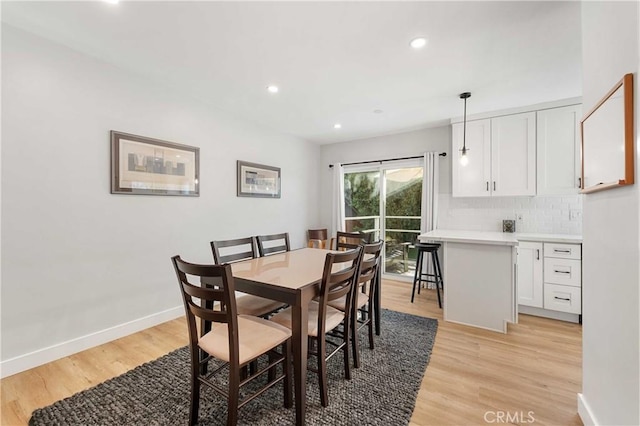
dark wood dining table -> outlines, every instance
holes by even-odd
[[[300,249],[259,258],[239,262],[231,264],[236,289],[242,292],[283,302],[291,306],[292,310],[292,346],[293,352],[296,424],[301,425],[305,424],[308,341],[308,304],[318,294],[326,255],[333,251],[311,248]]]

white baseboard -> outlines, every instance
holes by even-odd
[[[564,321],[575,323],[579,323],[580,316],[576,314],[569,313],[544,309],[522,305],[518,305],[518,311],[519,313],[537,316]]]
[[[103,330],[44,348],[0,362],[0,378],[4,378],[82,351],[129,335],[179,317],[184,315],[184,306],[179,306]]]
[[[577,396],[578,409],[578,413],[584,425],[585,426],[598,426],[599,424],[590,408],[590,407],[582,393],[578,393]]]

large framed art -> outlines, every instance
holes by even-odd
[[[281,172],[280,168],[253,163],[237,160],[237,196],[243,197],[281,198]]]
[[[111,194],[156,195],[199,196],[199,148],[115,131],[111,131]]]

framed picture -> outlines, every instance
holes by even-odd
[[[199,196],[199,148],[120,132],[111,131],[111,194]]]
[[[280,181],[281,183],[281,170],[279,168],[237,160],[237,196],[242,197],[253,197],[280,198],[281,194]]]

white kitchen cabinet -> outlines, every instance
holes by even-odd
[[[517,262],[517,284],[519,313],[534,315],[574,322],[581,322],[582,267],[581,244],[569,242],[556,242],[549,238],[542,238],[543,242],[536,242],[534,237],[531,241],[519,241]]]
[[[466,144],[469,161],[465,167],[460,164],[461,150],[463,146],[463,123],[453,124],[452,129],[452,169],[453,173],[452,180],[452,196],[469,197],[486,197],[491,195],[489,184],[491,177],[491,119],[467,121],[466,130]]]
[[[579,128],[582,111],[581,105],[573,105],[564,107],[537,111],[537,195],[561,195],[578,193],[580,189],[580,132]]]
[[[535,135],[536,131],[535,124],[536,118],[535,111],[467,122],[466,133],[466,146],[469,150],[469,163],[464,167],[459,162],[463,141],[463,123],[452,124],[452,172],[452,195],[459,197],[512,196],[535,195],[536,191]]]
[[[518,304],[540,308],[543,308],[543,244],[540,242],[520,242],[517,251],[517,272]]]

